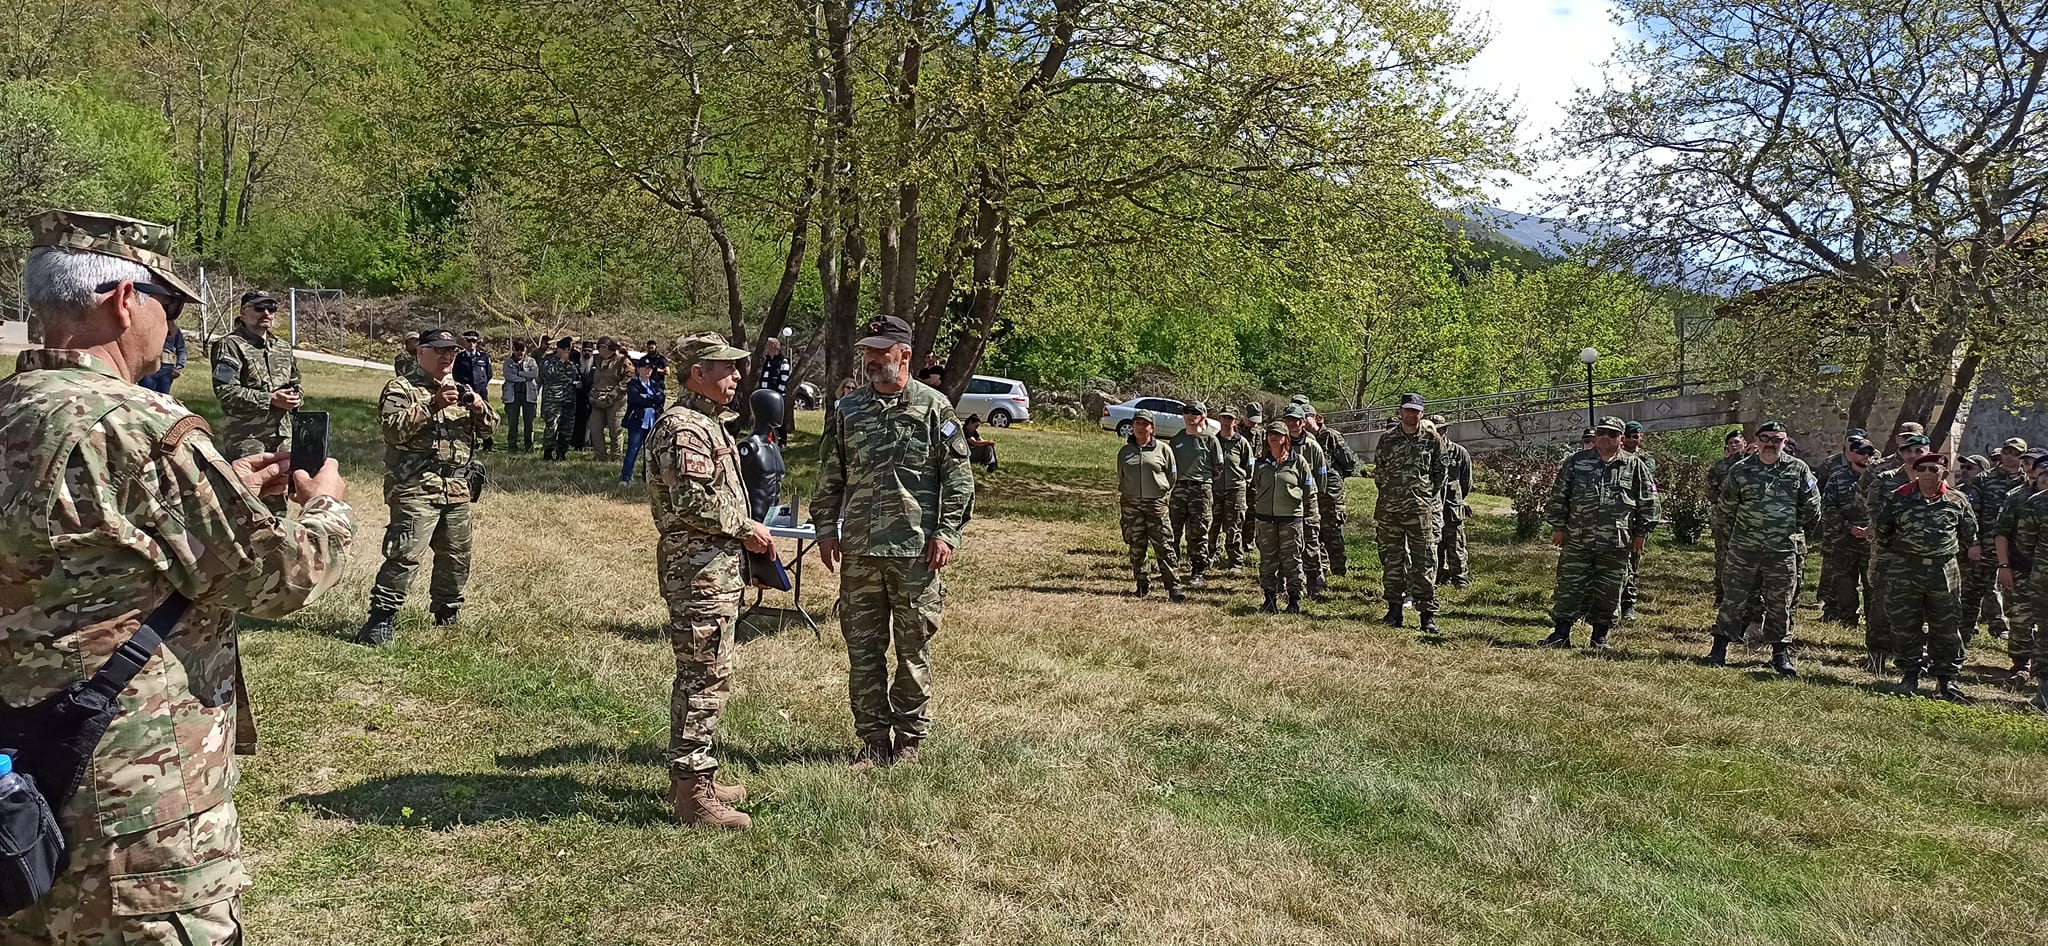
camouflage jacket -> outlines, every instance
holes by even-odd
[[[1980,542],[1988,551],[1991,546],[1993,526],[2000,520],[2006,503],[2026,481],[2025,475],[1995,469],[1979,476],[1962,489],[1970,501],[1980,527]]]
[[[1117,454],[1119,498],[1147,501],[1165,498],[1177,481],[1179,468],[1176,453],[1165,443],[1156,439],[1146,445],[1140,446],[1134,438],[1128,438]]]
[[[725,424],[737,416],[692,391],[685,390],[678,401],[660,416],[647,440],[651,510],[657,535],[657,569],[665,596],[735,594],[744,589],[741,573],[742,541],[752,530],[736,444]]]
[[[1175,483],[1202,484],[1213,484],[1223,461],[1222,451],[1219,439],[1213,434],[1184,431],[1169,439],[1168,444],[1173,453],[1177,472]]]
[[[1821,524],[1816,542],[1826,549],[1851,549],[1869,540],[1855,538],[1850,529],[1869,524],[1858,496],[1860,473],[1852,466],[1845,462],[1835,466],[1820,482]]]
[[[388,502],[398,497],[419,497],[446,506],[470,501],[470,477],[479,443],[491,437],[498,416],[484,392],[477,393],[483,408],[475,412],[460,403],[436,410],[433,403],[440,385],[416,368],[386,383],[379,401],[380,426],[386,446],[384,492]]]
[[[417,364],[417,354],[402,351],[394,356],[393,367],[393,374],[402,376],[407,373]]]
[[[235,781],[237,612],[279,619],[317,599],[343,576],[355,525],[348,505],[326,496],[306,504],[296,520],[277,517],[241,485],[201,421],[171,398],[139,388],[85,352],[45,348],[20,354],[18,371],[0,387],[0,586],[0,698],[15,706],[31,705],[92,674],[174,590],[193,602],[163,646],[121,697],[120,708],[61,818],[73,841],[98,840],[179,822],[228,801]],[[239,889],[243,875],[233,853],[181,839],[176,846],[142,840],[117,846],[112,880],[115,903],[146,895],[157,910],[173,910]]]
[[[1782,454],[1775,464],[1766,464],[1758,457],[1747,457],[1731,467],[1716,498],[1719,516],[1725,522],[1728,545],[1749,551],[1782,553],[1804,551],[1806,534],[1819,529],[1820,515],[1819,491],[1810,468],[1802,461]]]
[[[1906,471],[1895,460],[1891,460],[1889,468],[1880,470],[1878,464],[1872,463],[1858,478],[1856,517],[1849,521],[1867,524],[1874,524],[1883,507],[1896,496],[1899,489],[1911,480]],[[1880,544],[1873,546],[1873,553],[1884,554],[1891,550]]]
[[[1382,434],[1376,448],[1374,479],[1377,489],[1375,515],[1432,511],[1441,503],[1447,472],[1443,459],[1444,441],[1438,436],[1419,430],[1411,435],[1397,427]]]
[[[1848,461],[1843,452],[1837,452],[1829,456],[1813,467],[1816,481],[1825,484],[1836,469],[1849,466]]]
[[[1318,478],[1310,463],[1300,452],[1291,451],[1286,459],[1277,461],[1270,458],[1261,458],[1256,464],[1253,475],[1252,513],[1259,516],[1290,517],[1306,517],[1314,511],[1314,499]]]
[[[1357,475],[1357,459],[1341,432],[1325,427],[1315,432],[1316,441],[1329,462],[1330,470],[1326,477],[1325,488],[1328,489],[1328,482],[1336,481],[1336,490],[1342,491],[1341,479]]]
[[[575,358],[563,360],[550,353],[547,357],[539,359],[539,381],[541,386],[543,407],[565,406],[572,403],[583,380],[583,371],[580,361]]]
[[[1250,437],[1239,433],[1227,438],[1219,437],[1218,441],[1222,451],[1223,462],[1217,472],[1216,485],[1219,490],[1244,489],[1250,485],[1254,458],[1260,452]]]
[[[1632,457],[1642,464],[1647,474],[1652,498],[1651,518],[1656,522],[1660,516],[1661,490],[1657,482],[1658,468],[1655,458],[1646,450],[1632,451],[1622,450],[1624,456]]]
[[[609,363],[599,359],[591,370],[592,386],[589,395],[590,403],[601,408],[607,408],[624,402],[629,381],[635,379],[635,370],[630,359],[621,353]]]
[[[1725,535],[1726,524],[1721,515],[1718,505],[1722,484],[1731,468],[1738,462],[1751,456],[1743,452],[1732,455],[1725,455],[1714,462],[1709,468],[1705,476],[1706,488],[1705,496],[1710,505],[1709,517],[1710,527],[1718,533]]]
[[[1445,471],[1443,502],[1444,508],[1452,519],[1464,519],[1467,513],[1467,501],[1473,490],[1472,464],[1469,451],[1460,444],[1446,439],[1444,443],[1443,464]]]
[[[883,394],[867,384],[841,398],[826,422],[821,441],[822,469],[810,509],[819,539],[839,538],[844,554],[890,557],[924,556],[929,539],[939,539],[958,549],[971,512],[974,488],[968,443],[950,402],[935,389],[911,379],[898,394]]]
[[[1613,461],[1603,461],[1595,449],[1582,449],[1567,457],[1554,480],[1544,514],[1553,531],[1565,531],[1567,543],[1581,547],[1621,547],[1629,545],[1635,536],[1647,535],[1654,526],[1653,497],[1648,471],[1638,460],[1619,452]]]
[[[268,335],[259,337],[237,321],[233,331],[215,341],[212,351],[212,380],[225,420],[222,449],[234,457],[262,451],[255,448],[277,449],[288,443],[291,430],[291,412],[271,407],[271,397],[278,389],[301,385],[301,374],[290,342]]]
[[[1303,436],[1290,438],[1290,454],[1301,456],[1315,472],[1318,486],[1334,475],[1327,457],[1314,437],[1304,434]],[[1318,513],[1312,510],[1309,515],[1314,518]]]
[[[1921,494],[1916,483],[1907,483],[1881,505],[1873,518],[1872,535],[1877,544],[1895,557],[1956,557],[1966,547],[1977,541],[1977,521],[1968,501],[1959,490],[1945,487],[1939,495],[1931,497]]]
[[[1993,530],[1995,535],[2006,537],[2010,562],[2017,576],[2029,576],[2036,561],[2048,552],[2048,490],[2026,492],[2027,487],[2022,487],[2012,495]]]

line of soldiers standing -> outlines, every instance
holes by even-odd
[[[1118,454],[1120,518],[1138,596],[1151,592],[1146,560],[1150,553],[1171,601],[1185,600],[1184,587],[1201,587],[1212,564],[1236,574],[1251,547],[1258,551],[1263,611],[1301,613],[1301,599],[1325,600],[1330,576],[1347,576],[1344,479],[1359,474],[1357,460],[1341,433],[1324,425],[1321,414],[1306,397],[1296,395],[1277,420],[1266,423],[1256,403],[1245,411],[1250,433],[1240,432],[1238,414],[1228,409],[1217,412],[1218,432],[1208,433],[1209,409],[1199,400],[1184,405],[1184,430],[1162,444],[1156,437],[1156,416],[1144,409],[1134,414],[1131,435]],[[1373,518],[1382,561],[1388,625],[1402,626],[1405,601],[1416,606],[1424,634],[1437,634],[1435,587],[1443,582],[1463,587],[1470,580],[1462,526],[1472,482],[1469,452],[1442,436],[1442,418],[1425,418],[1423,398],[1409,393],[1379,443],[1373,475],[1378,491]],[[1179,567],[1181,548],[1186,547],[1189,574],[1183,583]]]

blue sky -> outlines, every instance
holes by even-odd
[[[1624,33],[1612,20],[1610,0],[1456,0],[1469,21],[1481,24],[1493,39],[1471,65],[1465,82],[1472,87],[1494,91],[1513,99],[1523,117],[1521,143],[1526,150],[1559,125],[1577,88],[1604,88],[1603,68]],[[1538,168],[1533,179],[1515,178],[1504,187],[1489,187],[1495,203],[1510,210],[1531,213],[1544,211],[1538,198],[1544,187],[1542,180],[1567,168]]]

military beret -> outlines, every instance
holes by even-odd
[[[673,344],[673,359],[684,365],[709,361],[738,361],[750,357],[746,351],[729,345],[723,336],[713,332],[702,332],[679,337]]]
[[[1404,410],[1414,410],[1420,412],[1425,410],[1425,402],[1420,394],[1411,392],[1402,395],[1397,409]]]
[[[2025,453],[2029,448],[2028,442],[2022,438],[2018,437],[2014,437],[2006,440],[2002,445],[2001,449],[2010,450],[2016,453]]]
[[[1915,468],[1925,465],[1944,465],[1948,457],[1940,453],[1930,452],[1919,457],[1912,461],[1911,466]]]
[[[1626,427],[1625,422],[1617,417],[1607,416],[1599,419],[1594,428],[1594,432],[1611,431],[1615,433],[1621,433]]]
[[[1288,420],[1297,419],[1305,419],[1309,416],[1308,411],[1305,405],[1298,402],[1288,404],[1281,416]]]
[[[442,328],[425,329],[420,332],[420,345],[424,348],[456,348],[461,346],[450,329]]]
[[[1206,415],[1208,411],[1207,405],[1203,402],[1199,400],[1193,400],[1185,403],[1182,409],[1182,415]]]
[[[1786,425],[1780,421],[1772,420],[1763,423],[1758,426],[1756,432],[1760,434],[1765,433],[1786,433],[1787,429]]]
[[[1639,421],[1630,420],[1625,423],[1624,428],[1624,433],[1631,435],[1641,435],[1644,431],[1643,425]]]
[[[166,287],[178,292],[189,302],[202,303],[199,293],[175,271],[168,256],[174,231],[173,227],[117,215],[78,211],[51,210],[29,217],[30,247],[54,247],[111,256],[131,261],[146,268]]]
[[[1724,444],[1743,438],[1744,434],[1740,428],[1731,430],[1724,435]]]
[[[1931,441],[1926,436],[1915,434],[1903,438],[1900,442],[1901,448],[1914,446],[1923,447],[1931,447]]]
[[[1149,424],[1156,423],[1154,412],[1148,409],[1138,409],[1132,416],[1133,423],[1141,421]]]
[[[1264,425],[1263,429],[1265,434],[1269,436],[1273,435],[1277,435],[1285,437],[1291,436],[1291,433],[1283,422],[1279,421],[1273,421]]]
[[[556,341],[556,349],[572,349],[576,346],[572,338],[566,336]]]

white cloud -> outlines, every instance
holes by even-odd
[[[1522,117],[1519,146],[1525,155],[1563,122],[1572,99],[1580,88],[1604,88],[1603,69],[1625,34],[1612,20],[1610,0],[1458,0],[1469,21],[1477,21],[1493,38],[1471,64],[1465,81],[1470,88],[1493,91],[1513,100]],[[1532,167],[1535,179],[1514,176],[1505,188],[1488,187],[1498,205],[1521,212],[1538,212],[1541,193],[1558,168]]]

